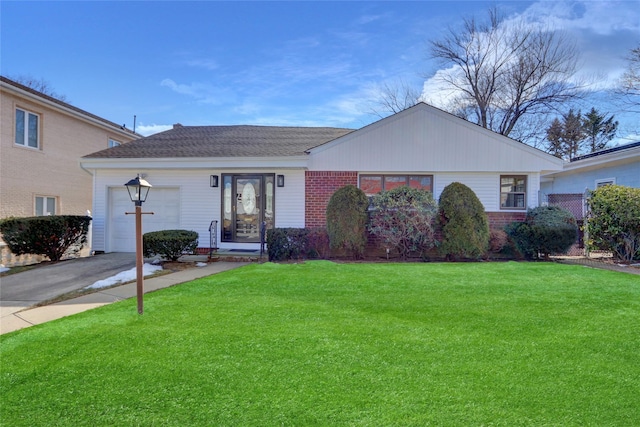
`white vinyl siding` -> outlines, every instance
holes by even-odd
[[[472,189],[482,203],[486,212],[497,212],[501,211],[500,204],[500,174],[488,173],[441,173],[434,176],[434,197],[437,201],[446,186],[453,182],[459,182],[467,186]],[[537,189],[539,178],[538,174],[532,173],[526,174],[527,188],[527,207],[534,207],[538,205]]]
[[[499,172],[503,174],[521,174],[525,171],[562,170],[562,160],[527,145],[487,130],[429,106],[420,104],[328,143],[310,150],[309,171],[357,171],[361,173],[390,172],[409,174],[413,173],[462,172]]]
[[[151,231],[156,217],[170,207],[165,204],[161,211],[153,206],[157,198],[158,191],[173,189],[180,195],[174,204],[177,210],[177,221],[170,227],[196,231],[199,236],[199,247],[209,247],[209,226],[212,220],[218,220],[218,246],[232,248],[238,245],[233,243],[222,243],[220,237],[221,202],[222,186],[214,188],[210,187],[210,175],[226,173],[247,173],[247,170],[240,169],[154,170],[144,171],[145,179],[152,185],[147,200],[142,206],[143,212],[155,211],[153,215],[143,215],[143,232]],[[121,192],[128,198],[124,183],[136,176],[139,170],[100,170],[95,172],[95,184],[93,236],[93,249],[97,251],[114,252],[114,248],[110,241],[113,231],[112,217],[120,214],[120,220],[134,222],[133,215],[124,216],[124,212],[134,212],[134,204],[127,198],[113,213],[115,195]],[[304,170],[268,170],[252,169],[251,172],[285,174],[285,187],[275,189],[275,215],[276,227],[304,227]],[[244,244],[240,246],[244,248],[250,245]],[[164,226],[170,225],[166,221]],[[136,249],[132,246],[131,251]]]

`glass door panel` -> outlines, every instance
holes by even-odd
[[[265,221],[267,229],[275,227],[275,174],[244,174],[230,175],[222,174],[222,241],[231,242],[244,242],[259,243],[261,224]]]
[[[235,240],[239,242],[260,242],[261,205],[262,199],[261,194],[262,190],[261,185],[262,177],[234,177],[236,193],[235,194],[236,227],[235,234]]]

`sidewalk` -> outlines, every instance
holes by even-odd
[[[75,314],[112,303],[137,296],[135,282],[133,282],[82,296],[46,306],[24,309],[20,307],[0,307],[0,334],[6,333]],[[241,262],[212,262],[203,267],[196,267],[143,280],[145,293],[187,282],[221,272],[237,268],[249,264]]]

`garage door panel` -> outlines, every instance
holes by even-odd
[[[127,190],[123,188],[111,188],[110,193],[110,221],[107,231],[110,243],[109,251],[114,252],[135,252],[135,215],[126,215],[125,212],[134,212],[135,208],[129,197]],[[142,208],[143,212],[153,212],[153,215],[143,215],[142,226],[143,233],[168,229],[178,229],[180,224],[180,200],[178,188],[158,188],[154,186]]]

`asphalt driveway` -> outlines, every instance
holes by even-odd
[[[135,253],[109,253],[82,258],[68,260],[53,264],[44,265],[30,270],[0,278],[0,306],[3,312],[10,311],[14,312],[69,292],[77,290],[94,283],[135,267]]]

